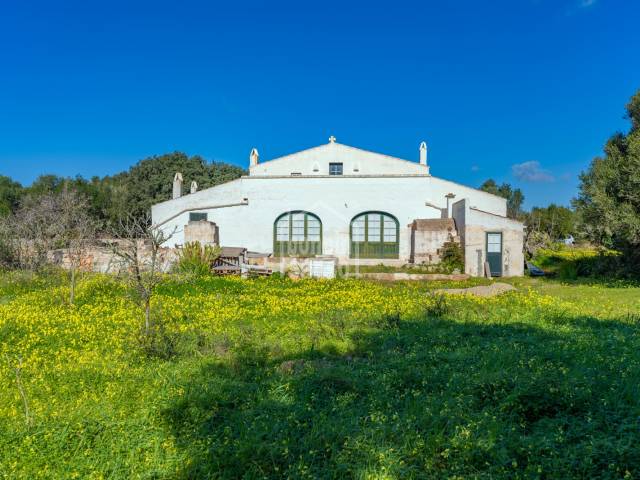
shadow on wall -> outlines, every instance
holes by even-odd
[[[270,360],[265,346],[245,344],[228,353],[224,361],[212,361],[183,382],[184,395],[168,405],[165,411],[167,427],[188,459],[179,478],[363,478],[369,476],[442,478],[455,475],[506,478],[548,475],[560,478],[640,475],[640,451],[637,447],[640,367],[638,323],[608,322],[587,318],[555,318],[558,330],[517,325],[490,325],[476,321],[458,322],[433,319],[391,322],[376,333],[361,331],[352,334],[357,346],[350,356],[339,356],[330,351],[308,351],[303,357]]]

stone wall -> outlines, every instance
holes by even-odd
[[[417,219],[413,221],[411,228],[411,253],[410,262],[418,264],[435,264],[441,262],[440,254],[444,243],[451,241],[459,242],[459,238],[457,234],[455,223],[452,218],[445,218],[443,219]]]
[[[95,244],[88,247],[83,253],[80,263],[80,269],[84,271],[89,271],[105,273],[119,273],[125,270],[127,266],[122,260],[114,254],[111,245],[123,242],[123,240],[115,239],[101,239]],[[68,249],[59,249],[48,252],[48,258],[51,263],[66,269],[70,268],[71,264],[71,258]],[[168,271],[177,258],[177,253],[175,249],[167,248],[161,248],[159,254],[159,264],[160,271]],[[149,261],[151,250],[149,245],[143,240],[138,240],[140,250],[142,254],[143,261]]]

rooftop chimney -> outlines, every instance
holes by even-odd
[[[176,199],[181,197],[182,196],[182,192],[183,178],[181,173],[177,172],[174,177],[173,184],[173,199]]]
[[[451,193],[449,193],[444,197],[446,198],[447,212],[447,218],[452,218],[452,209],[453,199],[455,198],[455,194]]]
[[[422,141],[419,148],[420,154],[420,164],[423,165],[427,166],[427,146],[426,142]]]
[[[256,148],[252,148],[250,155],[250,166],[255,166],[258,164],[259,160],[259,154],[257,149]]]
[[[192,194],[197,192],[198,186],[196,181],[192,181],[190,187],[190,193]]]

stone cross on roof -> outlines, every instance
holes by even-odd
[[[329,143],[335,143],[336,141],[336,137],[332,135],[329,138]]]

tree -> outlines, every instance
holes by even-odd
[[[631,261],[628,265],[637,267],[640,262],[640,89],[631,99],[626,108],[628,117],[631,122],[631,128],[627,134],[617,133],[610,138],[604,148],[604,156],[594,158],[588,170],[580,175],[579,195],[574,201],[574,205],[579,213],[584,234],[595,243],[621,250]]]
[[[166,263],[161,256],[161,246],[173,236],[173,232],[167,233],[161,229],[151,226],[151,219],[147,216],[139,216],[129,213],[121,222],[120,227],[113,233],[117,240],[112,243],[112,250],[115,256],[121,260],[127,274],[127,278],[137,294],[137,298],[144,313],[144,325],[142,331],[143,346],[150,353],[154,352],[156,347],[157,331],[151,316],[152,299],[156,289],[162,279],[162,274]]]
[[[631,130],[632,132],[640,130],[640,89],[635,94],[630,100],[626,107],[627,113],[627,117],[632,122]]]
[[[59,194],[66,188],[72,188],[87,201],[86,209],[100,231],[110,231],[119,225],[119,220],[123,211],[131,212],[139,216],[145,216],[153,204],[170,199],[172,191],[172,179],[176,172],[182,172],[187,186],[195,180],[200,188],[206,188],[238,178],[246,172],[241,167],[219,162],[210,163],[198,156],[189,157],[183,153],[176,152],[142,160],[128,170],[112,176],[99,177],[95,176],[88,180],[79,175],[70,179],[53,174],[40,175],[30,186],[25,188],[8,177],[0,176],[0,217],[5,217],[20,208],[21,200],[27,196],[32,204],[40,197]]]
[[[87,249],[95,239],[97,222],[89,213],[89,203],[85,196],[79,194],[76,190],[65,187],[63,191],[56,195],[56,208],[59,212],[58,221],[60,225],[59,233],[61,242],[67,250],[69,282],[70,286],[69,303],[73,304],[75,300],[75,293],[78,273],[86,256]]]
[[[548,235],[550,239],[560,239],[565,238],[569,235],[576,235],[576,215],[574,211],[566,207],[556,205],[553,203],[546,207],[534,207],[531,212],[525,215],[525,222],[529,231],[535,231],[542,232]]]
[[[23,193],[23,188],[21,184],[12,180],[10,177],[0,175],[0,217],[5,217],[17,209],[19,205],[20,199]]]
[[[36,197],[29,195],[24,197],[19,208],[7,220],[11,245],[19,266],[26,269],[39,270],[48,263],[48,252],[56,248],[61,248],[61,225],[59,221],[59,207],[55,194],[48,193]]]
[[[47,174],[43,175],[40,175],[28,188],[26,193],[32,197],[36,197],[42,195],[57,193],[61,191],[65,184],[65,178],[54,174]]]
[[[40,176],[25,190],[26,194],[34,198],[49,194],[58,194],[67,188],[73,189],[86,200],[86,209],[88,213],[96,222],[96,226],[103,229],[109,227],[120,214],[124,205],[121,201],[117,207],[113,205],[118,193],[122,190],[120,176],[100,178],[96,176],[88,180],[79,175],[71,179],[49,174]]]
[[[127,173],[122,175],[121,180],[125,186],[125,202],[127,209],[135,215],[144,216],[150,209],[153,204],[170,199],[172,194],[172,180],[176,172],[182,172],[186,187],[190,185],[191,181],[196,181],[200,188],[206,188],[238,178],[246,172],[242,168],[224,163],[208,163],[200,156],[189,157],[185,154],[180,152],[151,157],[143,160],[131,167]]]
[[[507,217],[515,219],[521,219],[523,214],[522,207],[525,196],[519,188],[513,189],[510,184],[506,183],[499,185],[492,179],[488,179],[480,186],[480,190],[505,198],[507,201]]]
[[[65,249],[69,260],[70,290],[70,304],[74,301],[76,282],[76,276],[87,247],[94,240],[96,223],[88,211],[88,202],[85,196],[72,187],[65,185],[61,191],[44,193],[37,196],[29,195],[24,198],[19,208],[2,222],[2,238],[6,257],[15,256],[19,265],[25,268],[36,270],[49,263],[51,250]]]

